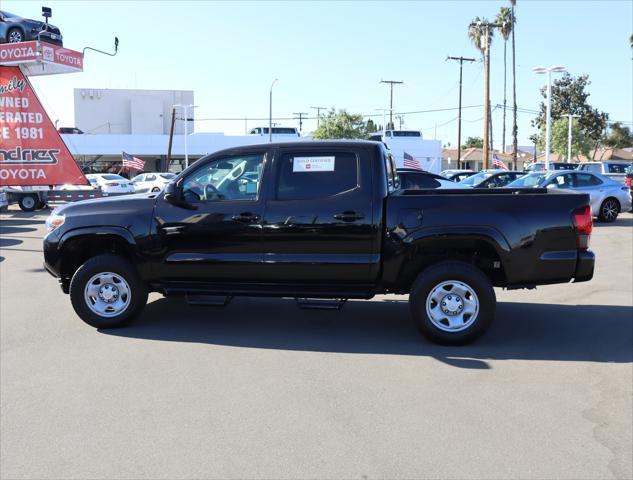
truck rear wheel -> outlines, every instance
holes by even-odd
[[[444,261],[431,266],[421,273],[412,286],[409,301],[412,316],[420,332],[433,342],[448,345],[462,345],[472,341],[484,333],[494,319],[496,307],[496,297],[491,282],[483,272],[470,264],[459,261]]]
[[[102,254],[87,260],[74,274],[70,284],[70,296],[73,308],[79,317],[88,324],[97,328],[114,328],[126,325],[138,315],[146,304],[148,295],[147,287],[140,278],[134,266],[124,258],[118,255],[110,254]]]
[[[40,204],[40,200],[37,194],[26,194],[28,195],[23,195],[19,197],[18,202],[19,208],[23,211],[30,212],[36,210]]]

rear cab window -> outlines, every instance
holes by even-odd
[[[359,159],[357,154],[351,151],[314,152],[308,151],[282,153],[278,162],[275,198],[282,201],[287,200],[305,200],[331,197],[355,191],[359,186]]]

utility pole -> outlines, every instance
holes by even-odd
[[[270,88],[269,97],[269,143],[272,142],[272,126],[273,128],[272,121],[272,97],[273,87],[278,80],[277,77],[271,84]]]
[[[394,84],[402,84],[405,82],[401,81],[385,80],[381,80],[380,83],[390,84],[390,124],[393,129],[393,88]]]
[[[568,160],[567,158],[568,163],[571,163],[572,151],[572,130],[573,118],[577,118],[581,116],[579,115],[569,113],[568,116],[569,123],[568,128]]]
[[[459,89],[458,112],[458,127],[457,150],[458,148],[457,157],[457,169],[462,168],[460,167],[461,157],[461,121],[462,99],[462,77],[463,63],[464,61],[473,63],[476,60],[472,58],[466,58],[462,56],[458,57],[454,57],[448,56],[446,60],[450,60],[459,61],[460,66],[459,75]]]
[[[175,122],[175,115],[176,111],[175,107],[172,107],[171,125],[170,129],[170,133],[168,147],[166,171],[168,172],[169,170],[170,165],[171,161],[171,157],[173,138]]]
[[[396,115],[396,119],[400,120],[399,121],[399,129],[402,130],[403,126],[403,115]]]
[[[299,120],[299,131],[302,132],[302,124],[304,116],[307,116],[308,114],[304,112],[293,112],[293,115],[295,115],[299,116],[294,118]]]
[[[309,108],[314,109],[318,110],[317,111],[317,128],[319,127],[320,123],[320,112],[321,110],[325,110],[328,108],[326,107],[321,107],[317,106],[317,107],[312,106]]]

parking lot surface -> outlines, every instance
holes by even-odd
[[[81,322],[55,280],[42,269],[41,243],[47,211],[25,214],[13,208],[0,216],[0,454],[0,478],[14,478],[510,478],[627,479],[633,477],[633,292],[633,216],[626,212],[612,225],[596,224],[591,246],[597,255],[597,271],[592,282],[541,287],[536,290],[498,291],[497,319],[487,335],[466,348],[431,345],[418,334],[410,320],[406,296],[380,296],[371,301],[351,301],[340,311],[299,311],[292,300],[236,298],[227,308],[188,307],[182,299],[153,295],[141,318],[129,328],[100,332]]]

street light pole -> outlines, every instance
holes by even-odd
[[[271,85],[269,95],[269,143],[272,142],[272,93],[273,87],[278,80],[279,79],[274,79],[274,80]]]
[[[551,127],[551,72],[564,72],[566,67],[560,66],[541,67],[543,66],[533,68],[533,71],[538,74],[547,74],[546,107],[546,137],[545,166],[544,164],[545,170],[549,170],[550,160]]]

